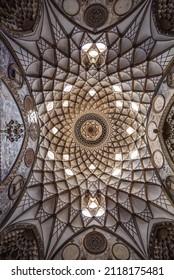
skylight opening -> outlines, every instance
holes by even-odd
[[[48,151],[47,156],[48,154],[48,158],[51,160],[54,160],[55,158],[55,156],[53,152],[52,151]]]
[[[139,108],[139,105],[135,102],[131,102],[131,106],[134,111],[138,112]]]
[[[69,176],[73,176],[74,174],[72,170],[68,168],[69,169],[65,169],[65,173]]]
[[[59,131],[58,130],[56,127],[53,127],[51,130],[52,133],[55,134]]]
[[[96,215],[96,217],[100,217],[105,213],[105,209],[102,207],[100,207]]]
[[[65,84],[64,89],[63,91],[67,93],[70,92],[73,86],[70,84]]]
[[[85,44],[83,47],[82,45],[82,50],[86,52],[91,48],[93,44],[92,43],[89,43]]]
[[[122,92],[122,91],[121,87],[117,85],[113,85],[113,88],[115,92]]]
[[[120,161],[122,160],[122,155],[123,154],[119,153],[115,155],[115,160]]]
[[[88,194],[82,196],[82,200],[81,202],[82,208],[82,212],[84,216],[91,217],[98,217],[102,216],[105,212],[105,198],[102,194],[98,193],[93,197],[90,194],[86,195]]]
[[[130,153],[130,157],[131,159],[135,159],[138,158],[138,154],[139,156],[138,151],[139,150],[135,150]]]
[[[96,90],[95,89],[91,89],[90,88],[89,93],[92,97],[96,94]]]
[[[82,214],[87,217],[92,217],[92,216],[87,208],[83,210],[82,209]]]
[[[123,101],[121,100],[117,100],[116,103],[116,107],[121,108],[123,107]]]
[[[98,43],[95,44],[91,43],[86,43],[86,44],[82,46],[82,49],[84,52],[88,52],[90,56],[91,55],[92,57],[95,57],[90,54],[90,52],[95,50],[95,53],[96,51],[97,55],[99,54],[95,48],[97,48],[100,53],[104,52],[107,48],[107,46],[103,43],[98,42]]]
[[[65,154],[64,153],[63,158],[64,161],[68,161],[69,159],[69,154]]]
[[[92,197],[90,203],[88,206],[89,208],[94,209],[98,207],[98,205],[95,201],[95,199],[92,200]]]
[[[62,102],[62,106],[64,107],[68,107],[69,105],[69,104],[68,100],[66,100]]]
[[[96,46],[101,54],[103,52],[107,49],[107,46],[103,43],[96,43]]]
[[[91,164],[89,167],[90,170],[95,170],[96,168],[94,164]]]
[[[116,170],[115,168],[112,174],[112,175],[116,177],[120,175],[121,173],[121,169],[120,168],[116,168]]]
[[[99,53],[98,52],[97,50],[93,49],[91,49],[91,51],[90,49],[88,53],[90,57],[95,58],[97,57]]]
[[[135,131],[132,127],[128,127],[127,130],[126,130],[129,135],[133,134]]]
[[[53,102],[49,102],[48,104],[47,102],[46,108],[48,112],[52,110],[54,106],[54,103]]]

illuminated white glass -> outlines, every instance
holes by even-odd
[[[91,48],[93,44],[92,43],[89,43],[85,44],[83,47],[82,45],[82,50],[86,52]]]
[[[98,207],[98,204],[93,201],[91,201],[89,205],[89,208],[94,209]],[[91,200],[92,200],[92,199],[91,198]]]
[[[90,170],[95,170],[96,168],[94,164],[91,164],[89,167]]]
[[[96,90],[94,89],[90,89],[89,92],[90,95],[93,96],[96,94]]]
[[[83,211],[82,209],[82,214],[87,217],[92,217],[92,216],[87,208],[86,207]]]
[[[46,106],[47,110],[47,111],[51,111],[53,108],[53,104],[54,106],[53,102],[49,102],[49,104],[48,102]]]
[[[136,131],[131,127],[128,127],[127,130],[126,130],[129,135],[130,135]]]
[[[69,102],[67,100],[63,101],[63,105],[62,103],[63,107],[68,107],[69,106]]]
[[[56,127],[53,127],[51,130],[52,133],[55,134],[59,131],[58,130]]]
[[[48,154],[48,158],[51,160],[54,160],[55,158],[54,153],[50,151],[48,151],[47,156]]]
[[[97,50],[93,49],[90,49],[92,50],[88,50],[90,51],[88,52],[90,57],[95,58],[99,55],[98,54]]]
[[[115,156],[115,160],[120,161],[122,160],[122,154],[116,154]]]
[[[122,92],[121,88],[117,85],[113,85],[113,88],[115,92]]]
[[[96,43],[96,46],[100,52],[104,52],[107,48],[105,44],[101,43]]]
[[[139,105],[135,102],[131,102],[131,106],[134,111],[138,112],[139,108]]]
[[[117,102],[116,100],[116,107],[122,108],[123,106],[123,101],[122,100],[118,100]]]
[[[70,92],[73,86],[70,84],[65,84],[64,88],[64,92]]]
[[[138,156],[138,150],[135,150],[130,153],[130,158],[132,159],[136,159]]]
[[[113,171],[112,175],[115,176],[117,176],[121,174],[121,169],[117,168]]]
[[[63,156],[63,160],[66,161],[70,160],[69,159],[69,155],[68,154],[64,154]]]
[[[65,169],[65,173],[69,176],[73,176],[74,175],[71,169]]]
[[[102,207],[100,207],[96,215],[96,217],[100,217],[101,216],[105,213],[105,209]]]

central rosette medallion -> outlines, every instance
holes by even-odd
[[[93,147],[99,146],[105,142],[108,137],[109,131],[109,125],[107,120],[103,115],[95,113],[87,113],[83,115],[82,115],[76,119],[74,126],[74,134],[77,141],[84,146]]]

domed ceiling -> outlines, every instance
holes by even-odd
[[[2,30],[1,34],[2,45],[6,45],[20,71],[20,76],[24,78],[25,89],[28,93],[27,99],[19,95],[20,102],[13,100],[13,92],[6,98],[16,106],[17,115],[13,116],[18,123],[23,123],[23,133],[21,137],[29,137],[28,148],[21,149],[22,144],[17,141],[8,145],[15,145],[10,149],[15,150],[14,162],[20,150],[23,155],[25,166],[29,169],[27,174],[19,169],[12,173],[9,164],[6,171],[7,182],[2,175],[3,194],[9,192],[9,183],[13,186],[12,194],[17,193],[15,202],[11,203],[12,197],[6,195],[10,208],[2,218],[1,229],[2,230],[0,247],[4,253],[0,258],[12,257],[5,248],[4,233],[9,237],[11,231],[16,232],[16,238],[8,242],[14,242],[23,235],[26,247],[31,238],[36,252],[39,243],[38,252],[23,256],[20,249],[16,258],[43,258],[47,259],[58,258],[74,258],[68,254],[65,246],[71,246],[77,259],[92,258],[95,248],[91,249],[90,245],[94,237],[103,249],[95,252],[101,255],[101,259],[111,258],[132,259],[165,258],[165,254],[152,251],[155,238],[160,239],[159,228],[164,228],[165,236],[172,235],[174,214],[173,197],[160,171],[169,164],[170,172],[165,174],[173,176],[173,168],[167,158],[173,157],[173,102],[167,97],[165,102],[165,94],[173,95],[163,88],[166,84],[166,76],[172,68],[174,54],[173,23],[170,16],[165,19],[164,1],[120,1],[70,1],[26,1],[20,3],[16,0],[13,9],[16,11],[13,16],[8,12],[8,5],[4,3],[0,10]],[[28,130],[22,118],[21,99],[25,106],[25,113],[31,124]],[[32,15],[29,20],[27,12],[21,21],[17,20],[19,9],[29,10]],[[21,191],[13,189],[21,179],[23,183]],[[159,138],[161,144],[154,146],[155,138]],[[5,61],[2,73],[10,66]],[[162,124],[158,125],[162,118],[169,124]],[[8,21],[3,21],[8,13]],[[4,136],[10,132],[3,130]],[[79,243],[84,237],[84,244]],[[165,228],[171,227],[170,232]],[[168,251],[168,258],[172,256]],[[122,254],[117,254],[120,249]],[[1,84],[5,88],[5,82]],[[168,243],[173,244],[172,240]]]

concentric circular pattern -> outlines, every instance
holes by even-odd
[[[62,22],[66,22],[63,27],[58,14],[52,5],[52,1],[47,1],[47,5],[43,7],[44,16],[43,25],[38,29],[37,38],[31,37],[31,45],[20,43],[20,47],[15,46],[16,51],[31,87],[37,108],[40,128],[40,138],[36,161],[25,193],[19,206],[40,223],[48,250],[47,258],[51,258],[56,248],[60,248],[62,239],[66,240],[83,229],[87,229],[94,225],[103,227],[115,234],[122,235],[123,240],[129,238],[130,242],[135,245],[140,254],[146,257],[146,249],[143,245],[142,238],[142,227],[148,229],[147,225],[156,215],[157,209],[167,212],[173,211],[170,204],[163,191],[152,160],[146,136],[147,121],[153,95],[173,58],[173,53],[171,49],[171,41],[165,38],[165,44],[161,44],[150,35],[155,26],[151,18],[151,10],[147,8],[148,3],[144,3],[121,23],[117,26],[113,25],[101,33],[91,34],[74,23],[62,18]],[[100,199],[96,195],[98,190],[105,197],[104,214],[90,217],[83,215],[81,201],[88,189],[92,198]],[[103,7],[96,4],[91,9],[89,16],[92,27],[99,26],[105,22],[107,18],[99,9],[95,12],[96,7]],[[100,118],[85,119],[80,123],[78,132],[83,142],[91,141],[90,145],[83,144],[76,138],[74,128],[80,118],[84,115],[89,116],[92,112],[99,116],[104,116],[106,123]],[[150,22],[148,37],[144,15]],[[90,54],[95,55],[97,51],[98,58],[89,59]],[[86,44],[89,48],[86,54],[82,50]],[[90,148],[97,140],[99,143]],[[147,229],[143,234],[148,235]]]
[[[94,147],[99,146],[105,141],[108,135],[109,130],[109,126],[106,121],[101,115],[92,113],[90,113],[82,116],[76,121],[74,129],[74,133],[76,137],[77,141],[79,141],[82,145],[87,146],[90,148]]]
[[[108,12],[106,8],[102,5],[98,4],[93,4],[88,7],[85,12],[84,17],[86,24],[90,26],[91,27],[98,28],[105,24],[107,22],[108,16]]]
[[[87,251],[92,254],[100,254],[105,251],[105,250],[107,246],[107,241],[104,235],[99,232],[94,231],[89,233],[85,236],[83,243],[84,241],[84,246]]]
[[[96,182],[98,186],[100,183],[99,175],[102,175],[103,180],[110,179],[116,167],[122,171],[124,163],[123,159],[115,160],[116,155],[121,154],[125,161],[130,159],[131,151],[137,150],[136,158],[139,158],[139,154],[144,153],[143,148],[144,147],[143,140],[144,129],[142,127],[143,119],[140,115],[136,121],[136,113],[131,108],[131,102],[125,102],[123,108],[117,107],[116,103],[117,95],[113,93],[112,86],[100,91],[93,98],[88,94],[89,88],[85,90],[80,90],[79,94],[75,93],[78,88],[76,85],[71,93],[65,95],[69,103],[68,107],[63,107],[61,102],[54,102],[54,109],[49,112],[43,128],[41,128],[41,133],[45,138],[43,144],[47,142],[48,149],[55,154],[55,159],[59,166],[62,174],[66,180],[66,174],[64,170],[68,168],[72,170],[75,180],[81,185],[82,172],[85,180]],[[89,168],[92,163],[95,167],[94,171]],[[49,127],[49,130],[45,130],[45,127]],[[127,113],[127,117],[123,116]],[[125,113],[122,116],[121,112]]]
[[[56,15],[52,13],[52,7],[47,6],[51,15],[48,20],[53,39],[56,44],[52,44],[46,36],[45,29],[40,33],[40,37],[36,43],[39,50],[42,66],[38,75],[27,75],[30,84],[34,95],[38,113],[40,128],[40,139],[37,157],[24,202],[24,206],[30,200],[31,204],[25,208],[32,208],[34,196],[36,205],[40,201],[41,206],[35,216],[42,225],[47,221],[52,222],[52,230],[49,234],[52,246],[56,248],[61,237],[66,237],[66,230],[75,234],[82,229],[95,224],[106,228],[115,233],[119,230],[118,223],[134,242],[140,234],[142,226],[141,221],[148,223],[155,215],[154,203],[159,208],[167,210],[168,206],[153,164],[146,137],[146,126],[152,97],[173,54],[166,51],[170,44],[166,46],[160,45],[161,51],[157,53],[156,48],[158,43],[150,37],[145,41],[141,39],[147,36],[143,17],[145,9],[133,19],[128,17],[123,29],[115,26],[100,34],[91,35],[76,26],[70,31],[65,32],[60,25]],[[82,197],[88,189],[93,198],[98,190],[105,196],[105,213],[101,216],[90,217],[83,215],[81,205]],[[104,53],[98,53],[102,65],[94,59],[83,64],[86,55],[82,50],[87,43],[93,53],[92,45],[101,50],[105,44],[106,48]],[[83,144],[76,138],[74,128],[80,118],[91,113],[103,116],[106,122],[96,119],[84,120],[79,126],[79,134],[82,138]],[[22,64],[26,70],[34,68],[36,61],[35,54],[31,57],[23,58]],[[107,136],[101,136],[106,127]],[[100,139],[99,143],[91,148],[89,147]],[[91,143],[87,146],[84,142],[90,139]],[[30,189],[34,195],[31,199]],[[141,26],[141,37],[140,32],[139,26]],[[39,199],[37,193],[41,194]]]

